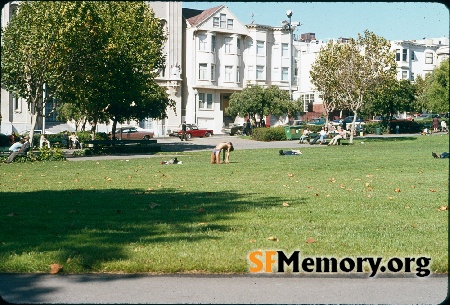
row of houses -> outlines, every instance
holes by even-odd
[[[324,112],[319,93],[313,88],[309,76],[309,71],[320,49],[327,41],[317,40],[314,33],[307,33],[296,35],[299,23],[288,21],[279,26],[256,24],[242,24],[226,6],[219,6],[204,10],[182,8],[182,2],[147,2],[160,20],[168,37],[163,50],[166,55],[166,63],[157,80],[158,84],[166,88],[169,95],[176,103],[176,110],[168,110],[168,117],[163,120],[154,120],[150,118],[140,122],[125,122],[126,125],[137,125],[144,128],[153,129],[157,137],[165,136],[184,121],[197,124],[201,128],[213,129],[215,134],[221,133],[223,126],[237,119],[227,116],[225,110],[228,106],[231,94],[242,90],[249,84],[257,84],[263,86],[275,85],[290,92],[293,100],[302,99],[306,118],[316,117]],[[448,38],[444,37],[437,39],[425,39],[413,41],[391,41],[392,49],[396,49],[396,59],[398,63],[398,78],[414,80],[419,75],[423,76],[434,69],[445,58],[449,58]],[[25,102],[2,88],[1,93],[1,133],[20,132],[30,128],[30,119]],[[41,120],[37,129],[56,131],[76,128],[72,122],[57,122],[55,113]],[[9,2],[2,10],[2,27],[6,26],[19,6],[18,2]],[[276,118],[272,117],[265,120],[272,125],[283,123],[288,118]],[[111,125],[99,125],[98,131],[110,131]],[[51,113],[54,104],[46,103],[47,113]],[[345,43],[345,37],[338,40]]]

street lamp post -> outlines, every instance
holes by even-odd
[[[193,91],[195,97],[194,98],[194,122],[197,126],[197,99],[198,91],[199,90],[195,89]]]
[[[288,47],[289,53],[289,63],[290,61],[289,73],[288,78],[289,76],[289,91],[290,99],[292,102],[292,80],[293,72],[292,74],[293,68],[293,57],[292,53],[293,47],[293,31],[295,28],[295,26],[299,26],[300,24],[299,22],[295,22],[293,23],[291,19],[293,14],[293,10],[286,10],[286,16],[290,19],[287,21],[283,21],[284,28],[288,30],[289,32],[289,49]]]

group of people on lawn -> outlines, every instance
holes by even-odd
[[[329,147],[331,145],[336,145],[338,144],[340,139],[346,139],[349,134],[350,136],[350,132],[346,130],[342,127],[338,126],[334,136],[328,144],[325,142],[328,137],[329,133],[328,128],[324,127],[322,127],[319,133],[317,133],[315,137],[311,140],[310,139],[310,134],[312,133],[308,127],[304,130],[299,142],[299,143],[303,143],[307,142],[311,145],[315,145],[317,141],[321,145],[325,145],[326,143]]]

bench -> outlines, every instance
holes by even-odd
[[[157,143],[157,139],[150,139],[148,140],[90,140],[82,142],[82,147],[88,148],[92,148],[94,150],[108,152],[106,151],[117,152],[161,152],[161,145]]]
[[[5,147],[0,147],[0,155],[8,155],[10,154],[9,147],[9,146]]]

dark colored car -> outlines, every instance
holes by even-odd
[[[348,116],[342,120],[333,120],[333,125],[342,125],[344,121],[346,124],[350,124],[353,123],[354,116]],[[355,122],[356,125],[363,125],[366,123],[360,118],[358,116]]]
[[[242,133],[244,129],[244,125],[235,124],[231,124],[227,127],[224,127],[221,131],[226,134],[228,134],[232,136],[237,134],[241,134]]]

